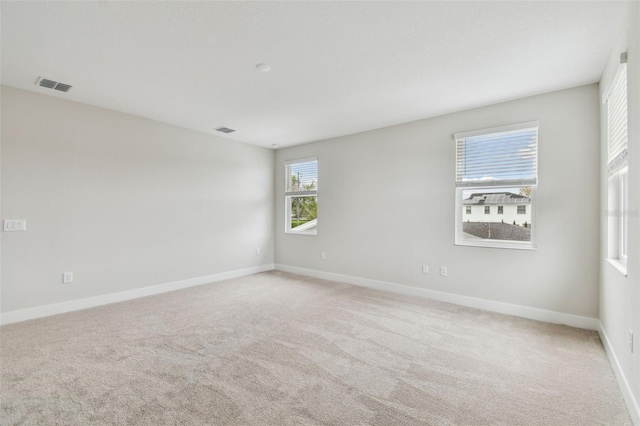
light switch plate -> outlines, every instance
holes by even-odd
[[[3,222],[5,232],[22,231],[26,231],[26,219],[5,219]]]

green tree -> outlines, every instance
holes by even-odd
[[[292,202],[291,211],[294,216],[292,219],[292,228],[294,228],[317,218],[317,196],[302,196],[300,197],[293,197]],[[312,182],[299,188],[300,182],[296,176],[292,174],[292,189],[296,191],[301,189],[304,191],[311,191],[315,189],[315,182]]]
[[[532,190],[531,187],[521,187],[519,191],[519,195],[527,197],[531,197]]]

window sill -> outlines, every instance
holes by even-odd
[[[490,241],[484,240],[486,241],[456,241],[454,245],[461,246],[479,247],[486,248],[509,249],[520,250],[538,251],[538,247],[530,243],[517,243],[511,242],[511,243],[496,241],[497,240]]]
[[[609,263],[626,277],[627,277],[627,267],[626,263],[621,262],[619,259],[615,259],[607,258],[608,263]]]
[[[285,231],[285,234],[294,235],[299,235],[316,236],[318,232],[314,231]]]

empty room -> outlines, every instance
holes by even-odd
[[[640,425],[640,1],[1,1],[0,6],[0,207],[2,224],[0,261],[0,425]]]

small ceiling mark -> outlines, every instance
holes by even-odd
[[[226,134],[235,132],[235,130],[227,127],[222,126],[217,128],[214,130],[221,132],[226,133],[228,133]]]
[[[266,72],[270,71],[270,65],[265,63],[260,63],[256,65],[256,69],[261,72]]]

